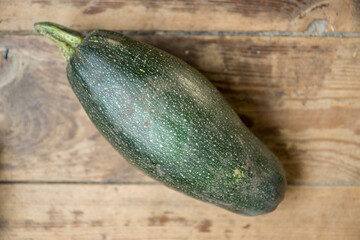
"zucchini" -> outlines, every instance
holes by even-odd
[[[35,23],[35,28],[39,33],[48,37],[59,46],[67,62],[67,76],[73,90],[92,122],[113,147],[131,163],[150,176],[169,187],[184,193],[194,198],[213,204],[242,215],[258,215],[273,211],[284,197],[286,182],[283,168],[276,156],[255,137],[245,126],[217,89],[201,74],[183,61],[157,48],[134,40],[119,33],[103,30],[92,31],[87,36],[63,26],[47,22]]]

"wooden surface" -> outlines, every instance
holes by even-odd
[[[31,30],[34,22],[51,20],[69,26],[84,30],[103,28],[119,30],[173,30],[182,31],[186,30],[209,31],[296,31],[301,32],[306,30],[313,21],[322,19],[326,21],[326,32],[355,32],[360,30],[360,2],[356,0],[238,0],[138,0],[113,0],[109,1],[85,0],[1,0],[0,5],[1,21],[0,30],[16,31],[23,30]]]
[[[0,186],[0,201],[2,202],[0,220],[0,225],[3,230],[0,234],[0,239],[29,239],[46,240],[50,239],[63,240],[94,239],[98,240],[109,239],[214,239],[264,239],[291,240],[295,239],[358,240],[360,232],[359,207],[360,188],[352,186],[340,187],[318,186],[289,186],[285,201],[272,214],[255,217],[243,217],[188,197],[160,185],[84,185],[80,184],[71,186],[62,184],[51,185],[17,184]]]
[[[351,184],[360,182],[360,80],[360,41],[356,38],[312,38],[280,37],[273,39],[266,37],[144,36],[137,38],[162,48],[185,60],[208,76],[229,101],[250,129],[278,155],[286,169],[288,182],[294,184],[306,183],[327,184]],[[68,181],[145,182],[151,181],[125,162],[97,132],[80,106],[67,81],[65,73],[65,64],[56,46],[42,36],[7,36],[2,37],[2,44],[9,49],[7,60],[2,59],[3,81],[0,92],[3,109],[2,140],[3,148],[0,175],[0,180],[25,181]]]
[[[72,1],[6,1],[0,1],[0,239],[77,239],[111,240],[116,239],[352,239],[360,240],[360,30],[360,3],[356,1],[275,1],[94,1],[90,0]],[[66,79],[65,70],[66,65],[57,47],[48,40],[35,34],[32,30],[33,23],[41,20],[54,21],[83,30],[102,28],[127,31],[134,38],[152,44],[181,58],[204,73],[224,95],[248,127],[279,157],[285,168],[289,187],[284,201],[274,213],[259,217],[242,217],[190,198],[160,185],[128,164],[99,134],[81,108]]]

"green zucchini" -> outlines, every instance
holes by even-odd
[[[258,215],[273,211],[284,197],[286,182],[283,168],[276,156],[255,137],[245,126],[217,89],[201,74],[183,61],[157,48],[134,40],[119,33],[103,30],[92,31],[87,36],[63,26],[52,23],[44,22],[35,24],[35,28],[39,33],[47,36],[59,45],[67,63],[67,76],[73,90],[92,122],[113,147],[131,163],[153,178],[174,189],[200,200],[213,204],[242,215]]]

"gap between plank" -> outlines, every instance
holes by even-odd
[[[162,185],[161,183],[155,182],[110,182],[88,181],[0,181],[0,185],[2,184],[6,185],[23,184],[35,185],[39,184],[56,185],[72,185],[70,184],[79,185]],[[360,183],[349,183],[343,182],[345,183],[288,183],[289,186],[360,186]]]
[[[18,181],[0,181],[0,185],[3,184],[7,185],[20,184],[33,184],[35,185],[40,184],[59,185],[68,185],[72,184],[79,185],[160,185],[159,183],[155,182],[109,182],[89,181],[28,181],[20,180]]]
[[[312,37],[335,38],[360,38],[360,33],[356,32],[326,32],[320,33],[298,32],[293,32],[271,31],[115,31],[128,35],[153,36],[151,35],[164,36],[236,36],[259,37]],[[11,35],[27,36],[38,35],[38,34],[32,31],[0,31],[0,36]],[[92,30],[87,30],[85,31],[79,31],[85,34]]]

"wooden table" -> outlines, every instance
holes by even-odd
[[[169,239],[297,239],[360,240],[360,11],[360,2],[355,0],[301,1],[285,0],[199,1],[161,0],[157,1],[33,0],[1,0],[0,5],[0,239],[13,240],[60,240]],[[224,95],[253,133],[275,152],[284,165],[289,183],[285,199],[274,213],[256,217],[244,217],[190,198],[160,185],[129,165],[100,135],[87,117],[70,88],[65,75],[66,64],[56,46],[33,31],[32,24],[38,21],[52,21],[85,31],[102,28],[125,31],[128,35],[161,48],[183,59],[206,75]]]

